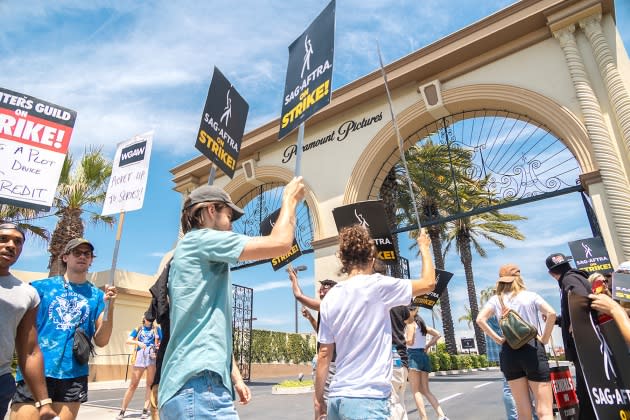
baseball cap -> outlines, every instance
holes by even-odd
[[[20,228],[17,224],[11,222],[7,222],[5,223],[1,223],[0,226],[0,230],[14,230],[18,231],[22,236],[24,240],[25,239],[25,235],[24,230]]]
[[[563,264],[568,264],[571,259],[572,261],[572,256],[565,256],[564,254],[560,253],[556,253],[549,255],[546,259],[546,265],[549,271]]]
[[[94,251],[94,246],[87,240],[83,238],[77,238],[70,240],[66,245],[63,252],[64,255],[69,253],[74,249],[83,244],[89,245],[88,246],[92,249],[90,250]]]
[[[322,286],[328,286],[332,287],[336,285],[338,283],[335,281],[330,279],[327,279],[319,281]]]
[[[504,265],[500,267],[499,272],[499,277],[498,281],[504,283],[512,283],[516,278],[520,276],[520,269],[517,265],[509,263]]]
[[[229,206],[233,211],[233,216],[232,221],[235,221],[244,215],[244,211],[233,203],[228,193],[221,188],[213,185],[203,185],[193,190],[189,195],[190,203],[187,208],[199,203],[206,202],[222,202]]]

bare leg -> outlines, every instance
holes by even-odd
[[[533,392],[536,403],[536,413],[539,420],[553,420],[553,396],[552,388],[550,382],[539,382],[529,381],[529,385]]]
[[[425,396],[436,412],[439,418],[445,416],[444,412],[440,405],[437,399],[431,392],[429,388],[429,382],[428,384],[429,379],[428,372],[421,371],[423,372],[419,372],[420,378],[420,391],[424,397]]]
[[[21,403],[19,404],[13,404],[11,407],[10,420],[39,420],[39,410],[34,405],[34,403]],[[80,403],[65,403],[53,402],[52,407],[58,415],[61,420],[72,420],[76,419],[80,407]]]
[[[148,410],[150,406],[151,388],[155,376],[156,370],[156,366],[154,365],[149,365],[146,370],[147,371],[146,380],[146,385],[145,400],[143,408],[146,410]]]
[[[129,386],[124,395],[122,404],[121,411],[125,412],[138,386],[140,380],[145,370],[145,368],[138,367],[134,367],[132,371],[131,381]]]
[[[408,378],[411,388],[412,392],[418,411],[421,420],[428,420],[421,392],[420,391],[420,374],[422,373],[416,370],[409,369],[409,373]]]
[[[532,403],[530,397],[528,382],[527,378],[523,377],[518,379],[508,381],[513,396],[515,401],[519,420],[532,420],[532,411],[531,413]]]

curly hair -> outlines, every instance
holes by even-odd
[[[347,275],[353,268],[364,267],[374,259],[376,255],[375,243],[366,227],[357,224],[352,226],[343,228],[339,234],[339,250],[338,255],[341,261],[342,268],[340,272]]]

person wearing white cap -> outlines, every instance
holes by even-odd
[[[227,192],[215,185],[204,185],[193,190],[184,203],[181,220],[184,235],[175,248],[168,275],[168,295],[170,306],[170,337],[163,360],[158,396],[160,418],[180,420],[210,418],[239,419],[233,401],[233,387],[243,405],[251,400],[250,390],[244,382],[232,354],[232,295],[229,265],[237,262],[273,258],[287,253],[293,244],[296,221],[296,207],[305,195],[305,188],[301,177],[296,177],[284,187],[281,210],[269,236],[252,237],[232,232],[232,223],[244,214],[243,210],[235,205]]]
[[[556,317],[555,311],[539,294],[526,290],[519,267],[513,264],[506,264],[500,267],[498,280],[496,284],[496,294],[491,297],[479,313],[476,322],[486,334],[498,344],[502,345],[500,353],[500,367],[509,385],[517,407],[518,418],[524,420],[532,419],[532,402],[530,398],[530,388],[534,396],[537,416],[540,420],[553,420],[552,401],[553,397],[549,367],[544,345],[549,342]],[[503,312],[509,309],[513,310],[519,314],[521,318],[538,329],[538,336],[516,349],[511,348],[502,336],[496,333],[488,324],[488,320],[492,315],[501,320]],[[539,325],[539,314],[542,314],[545,321],[544,328],[541,332]]]
[[[43,353],[46,381],[53,408],[62,420],[71,420],[76,418],[81,404],[88,400],[88,381],[89,367],[87,361],[79,360],[74,353],[75,333],[79,328],[84,331],[87,339],[100,347],[107,345],[112,334],[114,301],[116,297],[116,288],[106,285],[104,292],[87,280],[87,274],[94,257],[94,247],[88,240],[81,238],[74,238],[67,243],[60,258],[66,271],[64,275],[56,276],[30,283],[38,292],[41,301],[37,321],[38,340]],[[30,389],[23,379],[22,372],[18,370],[16,378],[18,382],[11,409],[11,419],[30,419],[37,415],[37,408],[42,404],[34,399]],[[106,301],[110,302],[108,318],[103,319]]]
[[[32,388],[37,399],[40,403],[39,414],[40,418],[48,420],[56,416],[49,399],[43,372],[44,361],[42,353],[37,341],[37,333],[35,325],[40,300],[36,290],[11,274],[9,269],[18,259],[22,251],[25,239],[24,232],[15,223],[0,223],[0,318],[4,326],[0,329],[0,419],[4,419],[10,401],[15,391],[15,382],[11,367],[15,352],[20,367],[25,373],[25,379]]]
[[[565,356],[566,360],[573,362],[576,370],[576,392],[579,402],[579,420],[590,420],[596,418],[582,370],[582,368],[578,358],[572,333],[572,329],[570,320],[568,299],[569,291],[581,296],[588,296],[591,292],[591,286],[588,280],[588,274],[583,271],[572,268],[570,264],[571,256],[566,256],[561,253],[555,253],[548,256],[545,262],[549,273],[558,283],[561,293],[561,313],[555,323],[561,327]]]

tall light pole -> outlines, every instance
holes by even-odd
[[[298,303],[297,298],[294,297],[294,307],[295,333],[298,333]],[[290,264],[285,271],[289,272],[290,268],[297,272],[304,271],[308,270],[306,265],[302,265],[298,266],[292,268]]]

